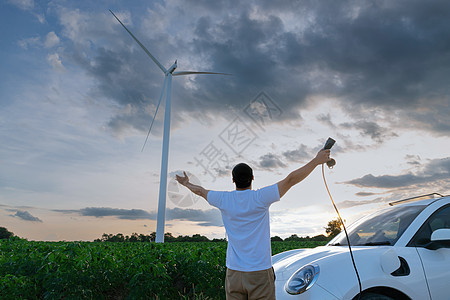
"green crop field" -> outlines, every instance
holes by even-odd
[[[225,299],[224,287],[226,242],[182,243],[168,243],[164,244],[146,243],[72,242],[36,242],[17,239],[0,240],[0,299],[202,299]],[[296,248],[315,247],[326,243],[313,241],[303,242],[272,242],[272,254]]]

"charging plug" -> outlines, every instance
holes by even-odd
[[[329,137],[325,144],[325,145],[323,149],[331,149],[335,143],[335,140],[330,137]],[[336,165],[336,161],[332,158],[330,160],[326,162],[327,166],[331,169],[332,168]]]

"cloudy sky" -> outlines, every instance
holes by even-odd
[[[0,4],[0,66],[0,225],[20,236],[33,240],[92,240],[106,233],[150,233],[155,231],[160,171],[164,106],[162,102],[145,149],[141,151],[150,124],[157,107],[164,78],[163,74],[111,15],[110,8],[167,69],[178,59],[178,70],[225,72],[233,76],[203,75],[174,77],[172,89],[172,125],[170,145],[166,230],[174,235],[202,234],[212,238],[225,236],[219,212],[175,183],[172,176],[181,170],[188,171],[194,181],[208,189],[232,190],[231,168],[242,160],[253,167],[255,176],[254,189],[276,182],[311,159],[331,135],[337,142],[331,153],[338,163],[333,170],[324,169],[328,184],[343,217],[349,222],[394,200],[434,192],[450,194],[450,118],[450,2],[446,1],[228,1],[185,0],[151,1],[63,1],[4,0]],[[295,187],[280,201],[271,207],[272,234],[284,237],[322,234],[328,221],[336,217],[323,184],[321,169],[317,168],[306,180]]]

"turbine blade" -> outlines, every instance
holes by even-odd
[[[233,74],[224,73],[210,72],[206,72],[188,71],[181,71],[177,72],[173,72],[172,74],[173,76],[188,75],[203,74],[207,74],[224,75],[231,75]]]
[[[117,20],[125,29],[138,44],[145,52],[158,66],[165,74],[168,71],[162,65],[149,51],[131,32],[120,20],[111,10],[109,10],[111,13]]]
[[[164,81],[163,86],[159,100],[155,113],[150,126],[144,143],[141,151],[142,153],[145,147],[150,133],[159,108],[161,102],[163,97],[166,85],[167,77],[166,75]]]

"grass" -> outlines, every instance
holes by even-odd
[[[224,299],[225,295],[224,290],[226,242],[172,243],[160,244],[146,243],[72,242],[38,242],[15,239],[0,241],[0,289],[2,293],[2,299],[158,299]],[[308,248],[324,245],[326,242],[315,242],[284,241],[280,242],[272,242],[272,253],[276,254],[288,250],[298,248]]]

